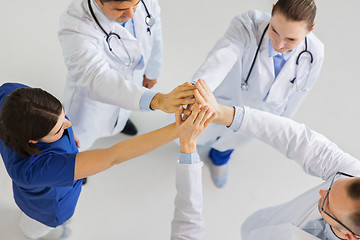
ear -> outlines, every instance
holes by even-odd
[[[38,143],[39,142],[34,140],[30,140],[27,142],[34,144]]]
[[[314,30],[316,24],[313,24],[313,25],[309,31],[309,33]]]

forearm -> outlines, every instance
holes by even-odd
[[[177,194],[175,200],[175,206],[174,217],[171,224],[171,239],[174,240],[186,239],[197,240],[203,239],[205,231],[205,222],[202,215],[203,210],[202,191],[202,169],[203,163],[201,162],[196,164],[178,164],[176,171],[176,186]]]
[[[161,146],[174,140],[178,137],[178,131],[176,127],[175,123],[174,123],[154,131],[134,137],[119,143],[109,149],[110,156],[113,156],[113,164],[118,164],[133,158],[143,155],[156,149]]]
[[[360,164],[358,160],[345,153],[332,142],[322,135],[310,129],[303,124],[298,123],[292,120],[269,113],[261,111],[255,109],[245,108],[245,115],[240,130],[247,135],[257,138],[275,148],[289,158],[295,160],[303,169],[306,173],[321,177],[324,181],[338,171],[343,171],[351,169],[356,169]]]
[[[172,141],[178,137],[178,132],[175,123],[148,133],[140,135],[118,143],[110,148],[104,149],[98,149],[82,152],[77,154],[75,166],[75,179],[79,179],[99,173],[115,165],[145,154],[152,151],[169,142]]]

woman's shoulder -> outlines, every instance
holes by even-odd
[[[238,15],[233,18],[233,22],[240,22],[245,25],[250,26],[253,28],[257,28],[265,22],[269,23],[271,16],[269,13],[257,10],[250,10],[246,12],[242,14]]]

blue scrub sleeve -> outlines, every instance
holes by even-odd
[[[22,177],[17,181],[24,181],[17,184],[20,185],[30,185],[33,187],[58,187],[73,186],[74,182],[74,177],[76,153],[66,154],[49,153],[47,154],[42,154],[38,156],[34,156],[33,159],[26,164],[19,170],[24,172],[18,175]]]

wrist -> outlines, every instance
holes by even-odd
[[[159,110],[161,109],[160,105],[161,106],[162,99],[164,94],[160,93],[157,93],[153,98],[150,104],[150,108],[153,110]]]
[[[216,116],[214,120],[214,122],[219,124],[224,125],[228,127],[232,124],[235,112],[235,109],[232,107],[227,106],[219,104],[218,105],[216,113]]]
[[[180,152],[185,153],[192,153],[197,151],[196,146],[196,140],[191,141],[182,139],[180,137]]]

